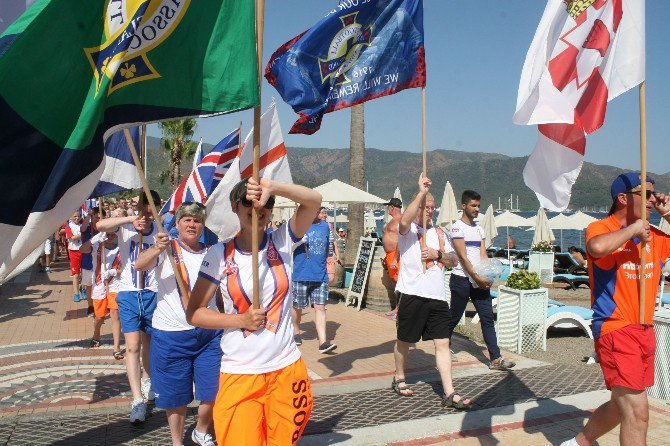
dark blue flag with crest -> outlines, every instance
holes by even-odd
[[[423,21],[422,0],[362,0],[358,1],[341,1],[339,6],[313,27],[280,47],[272,56],[265,70],[265,76],[269,83],[275,87],[281,96],[300,116],[289,133],[314,134],[320,127],[323,114],[396,93],[407,88],[425,87],[426,78]]]

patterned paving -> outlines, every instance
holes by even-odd
[[[127,420],[127,415],[117,408],[103,413],[93,411],[76,414],[51,414],[11,417],[0,420],[0,444],[17,445],[154,445],[169,443],[169,434],[163,413],[154,413],[142,427],[133,427]],[[436,383],[423,383],[413,386],[415,397],[398,397],[388,389],[373,390],[336,395],[320,396],[315,399],[315,409],[305,435],[379,425],[404,420],[424,418],[454,412],[454,409],[443,409],[440,405],[441,386]],[[553,365],[507,373],[490,373],[457,379],[455,383],[462,394],[474,398],[476,409],[505,406],[539,399],[554,398],[603,388],[599,369],[571,367]],[[191,427],[195,422],[194,409],[190,409],[186,425]]]

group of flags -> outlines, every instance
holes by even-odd
[[[253,1],[221,0],[170,3],[166,10],[147,7],[147,2],[95,2],[84,9],[66,0],[38,0],[0,36],[0,188],[10,191],[0,212],[0,283],[8,279],[22,261],[85,199],[140,186],[122,129],[129,127],[138,147],[138,125],[161,120],[208,116],[251,108],[260,104]],[[585,136],[602,126],[607,102],[644,80],[644,0],[549,0],[523,68],[514,123],[538,126],[540,138],[523,174],[526,182],[537,194],[542,205],[551,209],[566,208],[585,153]],[[299,116],[290,132],[309,134],[318,131],[324,114],[410,88],[425,87],[426,79],[422,0],[371,0],[364,2],[343,2],[318,23],[276,50],[265,68],[265,77]],[[240,180],[250,176],[253,162],[251,132],[242,144],[237,128],[205,155],[200,142],[192,172],[183,180],[161,212],[173,211],[183,201],[200,201],[208,207],[208,227],[224,239],[236,234],[227,193]],[[288,182],[292,181],[275,103],[261,118],[261,176]]]

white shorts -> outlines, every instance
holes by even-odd
[[[52,245],[51,239],[47,239],[44,244],[44,254],[47,255],[51,255]]]
[[[92,286],[93,284],[93,271],[91,270],[87,270],[82,268],[81,271],[81,284],[85,286]]]

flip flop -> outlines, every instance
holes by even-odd
[[[120,351],[115,351],[113,352],[113,356],[115,360],[123,360],[125,356],[124,351],[125,350],[118,350]]]

